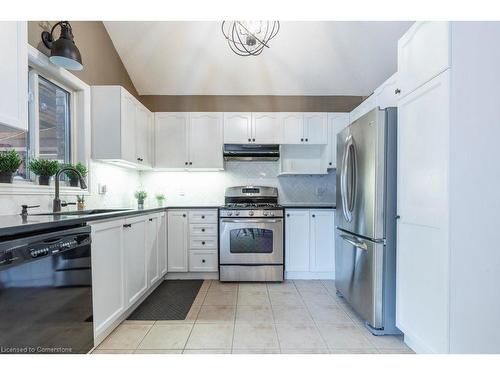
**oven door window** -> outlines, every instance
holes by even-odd
[[[230,253],[273,253],[273,231],[268,229],[254,228],[239,228],[230,230],[229,236],[230,238]]]

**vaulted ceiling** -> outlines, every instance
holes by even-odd
[[[104,24],[134,84],[140,95],[347,95],[366,96],[397,70],[397,41],[410,26],[412,22],[340,22],[334,21],[314,22],[310,21],[281,22],[281,28],[277,36],[271,40],[269,49],[265,49],[261,55],[245,57],[235,55],[230,49],[221,31],[221,23],[213,21],[168,21],[148,22],[115,21]]]

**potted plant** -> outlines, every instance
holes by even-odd
[[[137,200],[138,205],[138,209],[143,209],[144,207],[144,201],[147,197],[147,192],[145,191],[140,190],[136,191],[134,195]]]
[[[69,178],[70,186],[73,187],[78,187],[79,185],[79,180],[78,176],[75,172],[71,171],[65,171],[66,176]],[[88,172],[86,166],[79,162],[76,164],[67,164],[64,166],[72,167],[76,169],[83,176],[81,177],[86,177]]]
[[[49,185],[50,179],[52,176],[56,174],[59,169],[59,164],[57,160],[33,159],[28,164],[28,169],[38,176],[38,180],[40,185]]]
[[[164,202],[166,198],[164,194],[161,193],[157,193],[155,197],[157,201],[158,206],[161,207],[164,205]]]
[[[84,195],[76,195],[77,201],[77,210],[79,211],[83,211],[85,208],[85,199]]]
[[[22,161],[18,153],[14,150],[10,150],[6,151],[0,151],[0,183],[12,183],[14,173],[17,171],[22,162]]]

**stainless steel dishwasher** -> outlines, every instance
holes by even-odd
[[[0,353],[8,354],[23,353],[29,354],[44,353],[87,353],[93,346],[92,291],[91,256],[91,238],[89,225],[78,227],[20,236],[0,242]]]

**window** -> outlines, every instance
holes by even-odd
[[[12,129],[5,126],[0,126],[0,149],[15,149],[20,155],[23,161],[16,176],[20,179],[34,180],[35,176],[31,175],[26,167],[29,159],[36,158],[56,160],[63,164],[72,163],[72,128],[71,113],[72,93],[61,85],[40,75],[36,70],[30,68],[29,75],[29,95],[30,99],[28,115],[29,119],[28,132]]]

